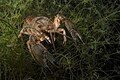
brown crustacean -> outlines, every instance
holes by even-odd
[[[77,37],[84,43],[81,38],[81,37],[78,32],[78,31],[75,30],[74,27],[73,23],[65,17],[58,14],[58,15],[55,16],[54,21],[53,21],[49,18],[42,16],[39,17],[35,16],[29,16],[25,19],[22,30],[20,32],[18,36],[19,39],[23,34],[29,35],[29,40],[27,41],[27,45],[29,50],[31,54],[34,59],[35,60],[39,63],[44,67],[48,67],[49,68],[47,64],[47,63],[46,59],[47,60],[52,63],[55,61],[52,54],[50,54],[48,50],[40,43],[45,40],[46,40],[50,42],[51,43],[53,43],[55,40],[55,36],[51,33],[60,33],[63,37],[63,44],[66,44],[67,39],[66,37],[66,33],[65,29],[60,27],[60,24],[63,23],[64,23],[65,26],[70,33],[75,43],[77,38]],[[51,37],[47,35],[48,34],[52,35],[51,36]],[[52,40],[51,38],[52,36]]]

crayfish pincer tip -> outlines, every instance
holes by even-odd
[[[19,38],[22,36],[19,34],[18,37]]]

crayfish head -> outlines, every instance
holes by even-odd
[[[57,16],[60,21],[63,21],[67,18],[65,16],[58,14],[57,15]]]
[[[61,21],[63,24],[65,19],[66,19],[63,15],[57,14],[54,19],[54,29],[57,29],[60,25]]]

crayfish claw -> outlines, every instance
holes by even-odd
[[[78,32],[78,31],[74,29],[74,26],[72,22],[68,20],[65,20],[64,22],[67,29],[70,33],[75,43],[76,43],[77,37],[80,39],[83,44],[85,44],[82,39],[82,38]]]
[[[78,37],[81,41],[85,46],[85,44],[82,39],[82,38],[78,32],[74,29],[72,29],[71,35],[73,38],[75,42],[77,38]]]
[[[29,40],[29,42],[30,52],[35,61],[41,65],[42,67],[47,68],[48,68],[50,72],[52,72],[48,65],[47,64],[47,60],[51,62],[53,64],[55,63],[53,63],[55,60],[52,54],[50,54],[48,50],[39,42],[36,42],[35,39],[36,37],[34,35],[30,35]]]

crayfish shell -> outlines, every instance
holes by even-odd
[[[28,16],[25,20],[25,21],[29,26],[34,27],[36,28],[34,29],[41,30],[46,30],[50,28],[50,29],[54,26],[52,25],[53,23],[49,18],[42,16],[38,17],[34,16]]]

